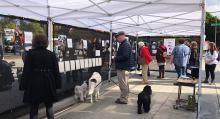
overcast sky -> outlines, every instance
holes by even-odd
[[[217,15],[220,19],[220,0],[206,0],[207,11],[212,12],[219,11],[217,13],[213,13],[213,15]]]

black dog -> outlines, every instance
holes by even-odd
[[[148,113],[150,111],[151,97],[152,92],[151,87],[152,86],[146,85],[141,93],[138,94],[138,102],[137,100],[138,108],[138,114],[142,114],[142,107],[143,105],[144,112]]]

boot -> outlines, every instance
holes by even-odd
[[[162,73],[162,78],[164,78],[165,72],[165,70],[163,70]]]
[[[159,72],[159,76],[157,78],[161,79],[162,77],[162,73],[160,69]]]

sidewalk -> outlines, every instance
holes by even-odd
[[[79,103],[69,107],[64,110],[59,112],[55,114],[55,119],[115,119],[196,119],[196,112],[192,112],[183,110],[174,110],[173,107],[177,98],[177,87],[173,86],[173,82],[176,78],[176,73],[166,73],[167,79],[163,80],[157,80],[156,77],[158,72],[151,72],[150,83],[152,87],[153,92],[152,99],[151,110],[148,114],[144,114],[138,115],[137,112],[137,106],[136,102],[137,100],[137,96],[133,94],[130,94],[129,102],[128,105],[119,105],[114,103],[115,99],[120,95],[119,87],[115,86],[105,89],[104,93],[97,102],[93,103],[94,104],[88,103]],[[218,105],[219,104],[218,99],[218,95],[220,98],[220,68],[218,64],[216,71],[216,85],[211,85],[203,84],[201,103],[201,119],[219,119],[220,115],[220,111]],[[142,90],[145,85],[141,84],[141,77],[133,73],[130,82],[130,88],[132,93],[138,93]],[[193,89],[189,87],[183,87],[182,92],[182,98],[187,98],[187,96],[192,94]],[[40,111],[41,115],[45,115],[45,111],[44,109]],[[74,100],[72,96],[67,100],[70,102]],[[27,119],[27,116],[19,119]],[[204,69],[202,75],[205,76]]]
[[[153,75],[150,80],[153,92],[151,109],[150,113],[146,114],[138,115],[137,112],[137,104],[136,106],[137,97],[136,95],[130,94],[129,102],[128,105],[119,105],[114,103],[115,99],[119,96],[119,88],[115,86],[115,87],[107,89],[104,95],[102,95],[100,100],[99,101],[92,104],[88,103],[83,103],[75,105],[69,108],[62,112],[56,114],[56,118],[59,119],[71,119],[75,118],[78,119],[96,119],[100,118],[109,119],[161,119],[195,119],[197,114],[189,111],[177,110],[173,110],[173,104],[174,104],[177,97],[177,87],[173,85],[173,80],[175,79],[176,75],[175,73],[167,73],[167,76],[169,76],[169,79],[163,80],[155,80],[156,75],[154,71]],[[139,93],[143,88],[144,86],[141,82],[141,77],[135,75],[135,76],[130,79],[130,86],[131,92],[135,93]],[[184,93],[183,97],[184,96],[191,94],[192,90],[192,88],[184,87],[182,92]],[[214,118],[209,118],[212,119]]]

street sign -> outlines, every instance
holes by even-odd
[[[220,23],[212,23],[211,26],[220,26]]]

